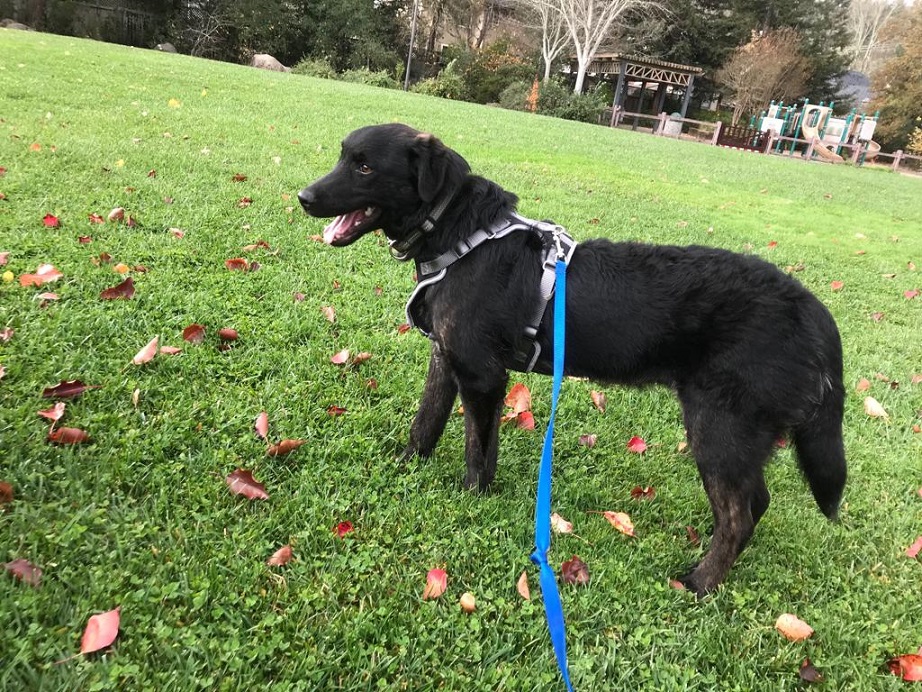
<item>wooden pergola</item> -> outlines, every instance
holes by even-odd
[[[701,76],[705,72],[702,68],[618,53],[596,55],[586,72],[608,79],[617,77],[613,105],[614,109],[622,108],[625,100],[627,84],[632,81],[641,83],[640,98],[637,111],[643,113],[643,98],[648,85],[657,84],[653,103],[652,113],[661,113],[669,86],[681,88],[684,92],[681,108],[681,117],[685,117],[692,93],[695,78]]]

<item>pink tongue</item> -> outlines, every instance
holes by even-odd
[[[349,231],[360,223],[365,219],[365,213],[363,209],[338,216],[329,224],[324,229],[323,237],[325,243],[330,244],[336,240],[348,234]]]

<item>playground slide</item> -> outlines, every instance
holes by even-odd
[[[801,127],[804,139],[810,140],[814,142],[814,153],[825,160],[835,163],[842,163],[844,159],[827,147],[825,145],[819,135],[819,127],[806,125],[808,108],[804,110],[804,123]],[[819,107],[811,107],[815,109]]]
[[[865,160],[869,161],[875,159],[880,152],[881,148],[880,144],[872,140],[869,141],[867,151],[865,156]]]

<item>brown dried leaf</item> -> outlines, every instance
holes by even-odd
[[[273,554],[267,561],[267,565],[272,566],[285,566],[292,558],[292,550],[291,545],[284,545],[276,551]]]
[[[226,477],[226,482],[229,488],[232,493],[241,495],[252,500],[257,499],[266,500],[270,498],[262,484],[255,480],[251,471],[238,468]]]
[[[279,442],[278,444],[270,445],[267,451],[267,455],[273,457],[284,456],[292,452],[304,444],[305,444],[305,440],[295,439],[286,439]]]

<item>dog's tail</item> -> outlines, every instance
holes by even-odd
[[[845,395],[841,377],[834,374],[830,377],[824,377],[824,395],[814,417],[791,432],[799,464],[808,482],[814,497],[821,511],[830,519],[836,518],[847,475],[842,430],[844,399]]]

